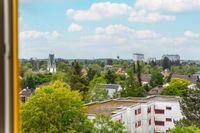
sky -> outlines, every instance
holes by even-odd
[[[20,58],[47,58],[50,53],[54,53],[56,58],[75,59],[115,58],[119,55],[121,59],[130,59],[133,57],[133,53],[143,53],[146,59],[155,57],[155,58],[160,59],[163,54],[179,54],[182,59],[187,59],[200,60],[200,0],[108,0],[110,1],[104,0],[19,0],[19,48]]]

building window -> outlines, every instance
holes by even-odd
[[[170,118],[166,118],[167,123],[168,122],[172,122],[172,119]]]
[[[151,113],[151,107],[148,107],[148,108],[147,112],[150,113]]]
[[[135,128],[137,128],[137,121],[135,124]]]
[[[141,121],[142,120],[138,121],[138,127],[142,126],[141,125]]]
[[[155,109],[155,114],[164,114],[164,110],[160,109]]]
[[[138,109],[138,114],[141,114],[141,108]]]
[[[149,119],[149,125],[151,125],[151,119]]]
[[[166,107],[166,110],[171,110],[173,108],[171,107]]]
[[[155,121],[155,125],[158,126],[164,126],[164,121]]]
[[[137,110],[135,110],[135,115],[137,115]]]

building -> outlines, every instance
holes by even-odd
[[[102,84],[101,86],[107,90],[108,94],[108,96],[113,97],[114,95],[115,94],[121,90],[122,90],[122,87],[120,85],[116,84]]]
[[[133,61],[144,61],[144,54],[138,53],[133,53]]]
[[[166,54],[168,55],[163,55],[162,58],[163,59],[167,57],[170,61],[175,62],[176,61],[180,61],[180,56],[178,55],[170,55]]]
[[[174,122],[181,119],[183,117],[181,113],[179,102],[179,97],[171,96],[148,96],[150,97],[140,98],[139,98],[116,99],[102,102],[98,102],[87,104],[86,103],[87,108],[88,106],[87,113],[89,119],[94,119],[96,114],[108,114],[112,116],[112,120],[115,121],[119,121],[124,123],[124,125],[128,132],[135,133],[158,133],[165,132],[170,129],[175,127],[175,126]]]
[[[49,54],[48,64],[47,69],[50,73],[52,73],[56,72],[56,64],[54,56],[54,54]]]

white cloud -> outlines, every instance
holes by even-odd
[[[184,34],[185,37],[192,38],[199,38],[200,37],[200,33],[196,33],[191,31],[185,31]]]
[[[169,21],[175,21],[176,19],[176,17],[175,16],[167,15],[163,15],[157,12],[147,11],[145,9],[139,8],[136,9],[134,6],[130,6],[124,3],[117,3],[105,2],[102,2],[98,3],[93,3],[88,10],[80,10],[68,9],[66,13],[68,17],[70,17],[74,19],[74,20],[83,21],[94,21],[101,20],[107,18],[129,18],[127,19],[131,22],[150,22]]]
[[[176,19],[176,17],[175,16],[163,15],[162,15],[158,13],[153,13],[149,12],[151,13],[144,11],[146,10],[142,10],[138,11],[132,11],[128,19],[130,22],[152,22],[167,21],[175,21]]]
[[[35,31],[34,30],[32,31],[24,31],[20,32],[20,36],[19,34],[20,38],[20,40],[29,40],[32,39],[30,40],[35,39],[49,39],[47,40],[55,39],[60,36],[60,33],[56,31],[50,32]]]
[[[92,4],[88,10],[80,10],[68,9],[66,15],[76,20],[88,20],[93,21],[100,20],[104,18],[116,17],[120,17],[128,15],[130,11],[132,8],[126,4],[124,3],[120,3],[102,2],[98,2],[100,3],[96,3]]]
[[[84,28],[80,25],[72,23],[68,28],[68,31],[73,32],[77,32],[82,30]]]
[[[87,42],[93,44],[107,44],[112,45],[110,44],[120,45],[124,46],[131,43],[132,42],[136,42],[138,43],[142,41],[140,40],[148,40],[146,41],[153,40],[157,39],[162,36],[161,35],[153,31],[149,30],[136,30],[134,29],[121,24],[118,24],[114,25],[109,25],[105,27],[97,27],[94,35],[89,35],[82,37],[83,42]]]
[[[200,8],[200,0],[137,0],[135,6],[136,9],[146,9],[150,11],[163,11],[180,12],[192,10],[199,10]]]

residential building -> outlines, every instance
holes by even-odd
[[[122,90],[122,87],[118,84],[102,84],[101,86],[107,90],[108,94],[108,96],[113,97],[114,95],[115,94],[121,90]]]
[[[102,102],[98,102],[86,104],[88,108],[87,110],[87,114],[89,119],[94,119],[96,114],[107,114],[112,116],[112,120],[114,121],[118,121],[124,123],[124,125],[128,132],[135,133],[158,133],[165,132],[170,129],[175,127],[175,126],[174,122],[181,119],[183,117],[181,113],[179,102],[179,97],[171,96],[148,96],[150,97],[140,98],[136,98],[118,99],[110,100]]]
[[[47,69],[50,73],[52,73],[56,72],[56,64],[54,56],[54,54],[49,54],[48,64]]]

